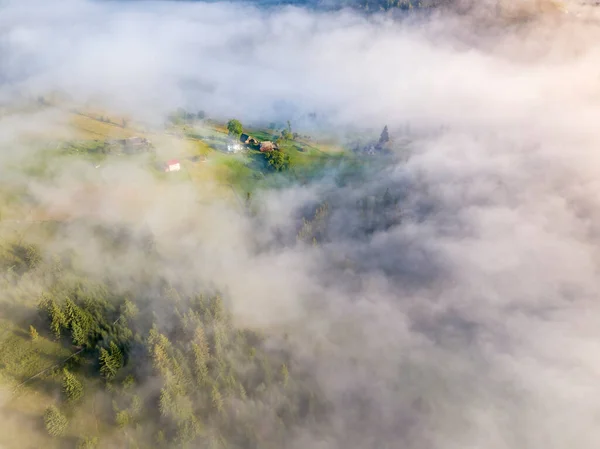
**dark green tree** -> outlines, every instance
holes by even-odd
[[[116,375],[118,371],[123,365],[123,357],[121,352],[117,345],[112,341],[109,346],[109,351],[102,347],[100,350],[99,362],[100,364],[100,371],[103,376],[108,380],[113,379]]]
[[[242,134],[243,130],[243,126],[242,126],[241,122],[236,119],[231,119],[227,124],[227,129],[230,136],[238,137]]]
[[[64,313],[66,320],[67,327],[73,324],[72,323],[76,322],[78,318],[78,312],[79,312],[78,308],[73,301],[68,297],[65,302],[64,309]]]

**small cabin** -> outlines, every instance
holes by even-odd
[[[180,162],[177,160],[171,160],[166,163],[164,168],[165,172],[170,172],[179,171],[181,168]]]
[[[240,142],[246,145],[258,145],[259,143],[260,142],[256,139],[248,135],[243,133],[240,137]]]
[[[269,152],[280,149],[276,143],[269,141],[265,141],[260,144],[260,151],[263,152]]]

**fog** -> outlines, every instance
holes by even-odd
[[[102,176],[85,166],[56,167],[60,174],[52,184],[12,172],[10,163],[30,153],[22,136],[32,129],[53,129],[65,120],[61,111],[8,113],[0,118],[0,177],[7,182],[25,183],[34,200],[50,211],[68,208],[71,216],[124,225],[136,233],[149,226],[164,257],[163,275],[190,288],[205,284],[225,292],[236,322],[274,332],[285,329],[293,346],[334,406],[331,422],[317,437],[307,430],[290,439],[287,448],[438,448],[537,449],[598,448],[600,437],[596,418],[600,412],[600,346],[599,259],[600,163],[597,118],[600,113],[600,86],[596,72],[600,38],[594,9],[569,5],[570,14],[539,13],[527,22],[513,22],[486,9],[454,16],[450,11],[392,19],[383,15],[366,16],[349,10],[322,12],[292,6],[264,9],[246,3],[41,1],[9,0],[0,4],[0,101],[9,109],[16,99],[60,92],[76,105],[92,104],[159,125],[173,109],[205,110],[212,117],[254,123],[291,120],[302,132],[328,131],[343,140],[347,132],[378,132],[386,123],[396,138],[406,124],[426,131],[414,143],[408,161],[387,166],[362,183],[340,187],[331,181],[336,174],[314,185],[261,192],[259,217],[249,218],[232,203],[218,200],[196,185],[159,186],[151,175],[126,165],[108,168]],[[47,246],[56,250],[72,249],[83,254],[82,264],[89,273],[106,274],[126,285],[138,282],[145,260],[136,253],[109,260],[86,227],[77,225]],[[362,235],[353,206],[358,198],[389,189],[401,199],[402,223]],[[317,248],[295,242],[299,210],[324,200],[333,204],[327,240]],[[95,203],[73,199],[80,179],[103,189]],[[160,317],[160,301],[152,306]]]

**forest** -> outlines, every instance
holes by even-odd
[[[28,310],[21,319],[13,319],[2,335],[4,351],[0,354],[0,374],[13,384],[12,400],[29,391],[39,391],[54,398],[37,419],[57,447],[97,448],[103,447],[176,448],[282,448],[306,432],[316,437],[330,427],[334,406],[322,391],[306,360],[300,357],[284,331],[267,331],[237,324],[230,313],[227,295],[207,286],[191,291],[187,283],[180,285],[161,272],[174,262],[158,250],[156,239],[148,229],[136,234],[124,226],[111,226],[94,222],[38,224],[54,244],[76,227],[89,227],[107,255],[115,257],[136,253],[144,257],[143,265],[127,269],[136,273],[127,288],[106,273],[99,278],[87,275],[78,266],[79,251],[52,253],[48,244],[32,241],[31,229],[18,241],[7,242],[0,261],[6,294],[15,298],[3,303]],[[330,230],[331,208],[340,211],[349,206],[354,212],[358,234],[377,232],[399,224],[399,196],[393,197],[388,189],[374,196],[364,197],[349,205],[330,194],[317,206],[307,209],[297,225],[296,242],[282,243],[316,247],[327,244],[336,232]],[[247,209],[248,219],[260,221],[260,208]],[[345,174],[346,183],[358,182],[357,172]],[[26,293],[34,284],[40,289],[33,298]]]

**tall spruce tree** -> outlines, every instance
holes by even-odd
[[[389,142],[390,140],[388,129],[387,125],[386,125],[383,130],[380,136],[379,143],[379,145],[383,145]]]
[[[80,381],[70,372],[65,368],[63,370],[63,378],[62,385],[63,391],[66,397],[69,402],[75,402],[81,399],[83,395],[83,387]]]
[[[113,341],[109,347],[110,351],[103,348],[100,349],[100,354],[99,358],[100,366],[100,371],[104,378],[108,380],[113,379],[116,375],[118,371],[122,366],[122,355],[119,349]]]

